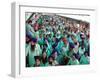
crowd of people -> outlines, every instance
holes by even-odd
[[[53,66],[70,65],[76,65],[89,64],[90,62],[90,41],[89,43],[90,37],[90,27],[89,22],[84,21],[71,18],[62,16],[61,15],[53,14],[36,13],[32,13],[26,21],[26,42],[25,51],[26,59],[25,57],[26,63],[26,67],[31,67],[48,66]],[[28,14],[27,12],[26,14]]]

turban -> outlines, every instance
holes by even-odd
[[[37,39],[36,38],[32,38],[32,40],[33,42],[37,42]]]

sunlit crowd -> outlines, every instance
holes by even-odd
[[[89,22],[84,21],[76,19],[70,18],[71,17],[62,16],[58,14],[40,13],[31,13],[31,14],[27,20],[26,18],[26,40],[25,51],[26,59],[25,57],[26,63],[26,67],[30,67],[49,66],[57,66],[78,65],[89,64],[90,62],[90,30],[90,26]],[[28,14],[27,12],[26,14]],[[27,15],[26,16],[27,18]]]

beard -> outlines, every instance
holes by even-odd
[[[35,47],[35,45],[31,45],[31,50],[34,51]]]
[[[28,44],[30,41],[31,40],[26,40],[26,44]]]

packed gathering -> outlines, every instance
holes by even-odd
[[[32,12],[30,13],[26,12],[25,15],[26,19],[25,20],[25,27],[26,31],[25,46],[25,61],[26,67],[38,67],[55,66],[60,66],[77,65],[85,65],[90,64],[90,23],[87,21],[76,19],[70,17],[64,16],[58,14],[52,13],[44,13]],[[28,15],[29,14],[31,15]]]

